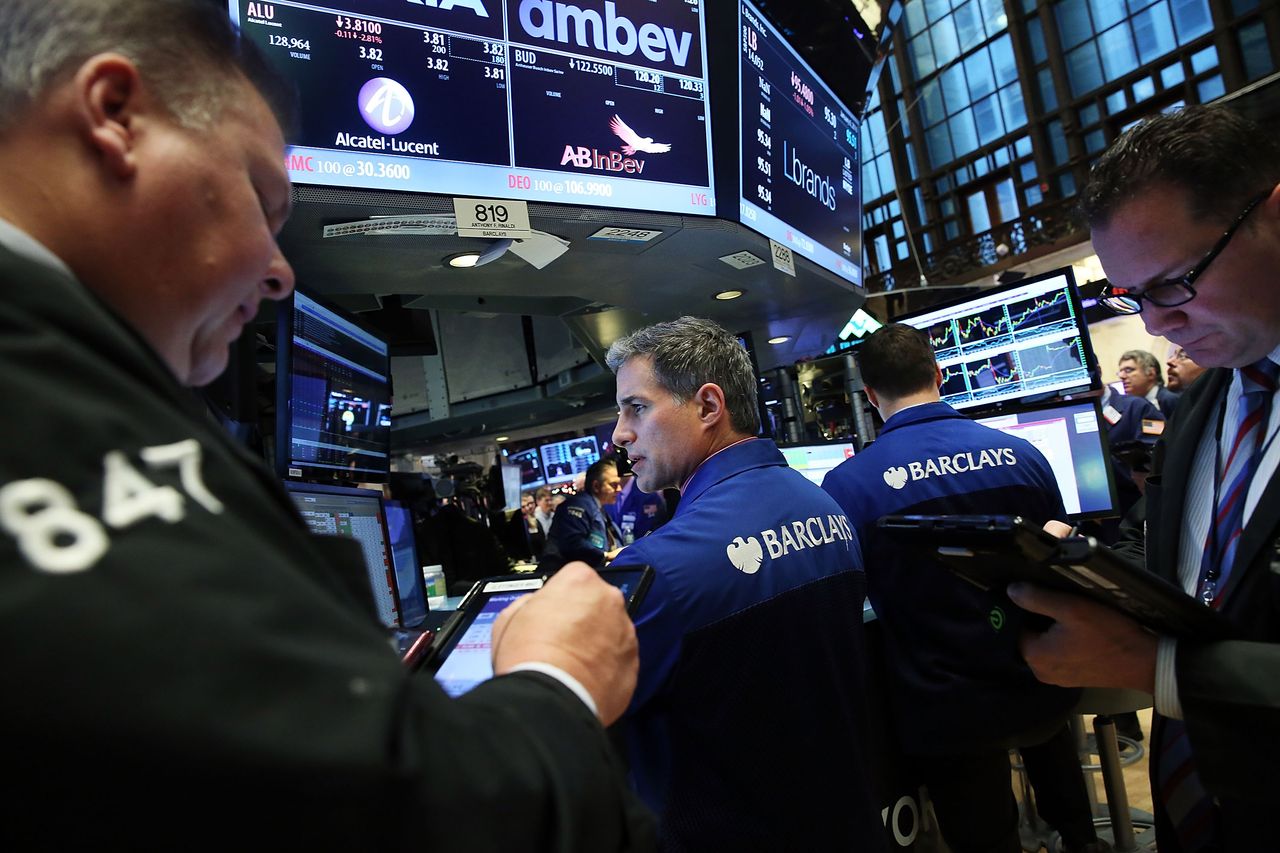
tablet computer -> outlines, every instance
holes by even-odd
[[[1232,623],[1221,614],[1204,605],[1165,580],[1128,561],[1090,537],[1076,536],[1060,539],[1021,518],[1004,515],[887,515],[877,522],[878,529],[904,547],[930,557],[960,577],[983,589],[1002,591],[1011,582],[1026,581],[1061,591],[1088,596],[1122,611],[1156,634],[1203,639],[1226,639],[1234,633]]]
[[[621,590],[626,601],[626,609],[628,614],[634,617],[640,604],[648,590],[653,578],[653,570],[649,565],[638,565],[610,566],[597,570],[602,578]]]
[[[461,601],[455,615],[441,628],[424,660],[424,667],[433,673],[436,680],[449,696],[460,696],[492,676],[492,627],[499,613],[517,599],[541,588],[548,576],[523,574],[493,577],[479,580]],[[652,581],[652,568],[646,565],[599,569],[601,577],[621,589],[626,600],[627,612],[633,615]]]

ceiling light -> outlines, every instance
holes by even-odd
[[[512,244],[512,239],[505,238],[492,240],[489,246],[482,250],[471,250],[447,256],[444,261],[448,266],[456,268],[469,268],[482,266],[503,256],[508,250]]]
[[[509,440],[509,436],[504,435],[502,436],[496,436],[495,441],[500,443],[505,442]]]
[[[712,294],[714,299],[722,301],[726,301],[738,298],[744,295],[745,290],[739,289],[729,289]]]
[[[476,266],[480,256],[480,252],[465,252],[449,256],[445,258],[445,262],[448,266],[456,268],[470,268]]]
[[[791,340],[791,336],[785,335],[769,338],[766,342],[772,345],[779,345],[787,342]]]

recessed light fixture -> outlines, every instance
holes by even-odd
[[[448,256],[444,261],[448,266],[456,268],[470,268],[476,266],[480,256],[480,252],[465,252]]]
[[[785,335],[769,338],[766,342],[772,345],[779,345],[790,341],[792,336]]]
[[[504,435],[502,436],[496,436],[495,441],[500,443],[505,442],[509,440],[509,436]]]
[[[717,300],[724,301],[732,300],[743,296],[746,291],[741,289],[729,289],[713,294],[713,298]]]
[[[456,268],[471,268],[485,265],[503,256],[513,243],[512,239],[503,238],[491,241],[487,248],[480,250],[471,250],[447,256],[443,260],[448,266]]]

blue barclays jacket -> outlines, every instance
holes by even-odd
[[[614,565],[650,563],[657,575],[636,619],[640,645],[640,680],[625,722],[632,778],[641,797],[660,814],[664,850],[878,850],[884,833],[870,794],[864,706],[862,605],[865,586],[855,534],[835,501],[787,465],[773,441],[751,438],[707,458],[688,483],[671,521],[621,552]]]
[[[621,534],[593,496],[584,491],[565,500],[556,511],[538,567],[551,571],[557,570],[567,561],[581,560],[597,568],[604,566],[604,553],[610,549],[609,538],[611,534],[616,547],[622,544]]]
[[[940,566],[910,556],[876,530],[875,521],[885,514],[1013,514],[1037,524],[1066,515],[1052,470],[1042,454],[1027,442],[973,422],[943,402],[915,406],[890,416],[877,441],[827,474],[823,486],[845,511],[863,543],[870,598],[883,634],[892,713],[899,724],[903,750],[918,754],[944,754],[1021,741],[1033,742],[1063,721],[1079,692],[1038,683],[1018,652],[1017,643],[1024,616],[1000,590],[984,591],[954,576]]]
[[[666,503],[661,492],[648,493],[641,491],[632,477],[615,503],[604,508],[605,511],[618,527],[625,542],[629,535],[632,540],[641,538],[661,526],[667,519]]]

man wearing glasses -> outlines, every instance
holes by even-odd
[[[1226,642],[1153,636],[1117,612],[1073,596],[1015,583],[1009,593],[1020,605],[1057,620],[1051,630],[1024,637],[1023,653],[1039,677],[1053,684],[1138,688],[1154,694],[1156,717],[1151,740],[1151,777],[1160,852],[1275,849],[1275,816],[1280,796],[1280,450],[1276,376],[1280,359],[1280,146],[1276,136],[1222,107],[1192,107],[1145,121],[1122,136],[1095,165],[1083,204],[1098,255],[1111,282],[1103,301],[1118,313],[1140,313],[1150,334],[1167,337],[1208,370],[1186,394],[1162,440],[1147,484],[1145,542],[1138,527],[1116,548],[1145,557],[1146,566],[1234,622],[1238,638]]]
[[[1194,361],[1183,348],[1175,345],[1171,347],[1170,354],[1166,362],[1167,374],[1167,386],[1170,390],[1180,393],[1185,392],[1200,375],[1204,372],[1205,368]]]

